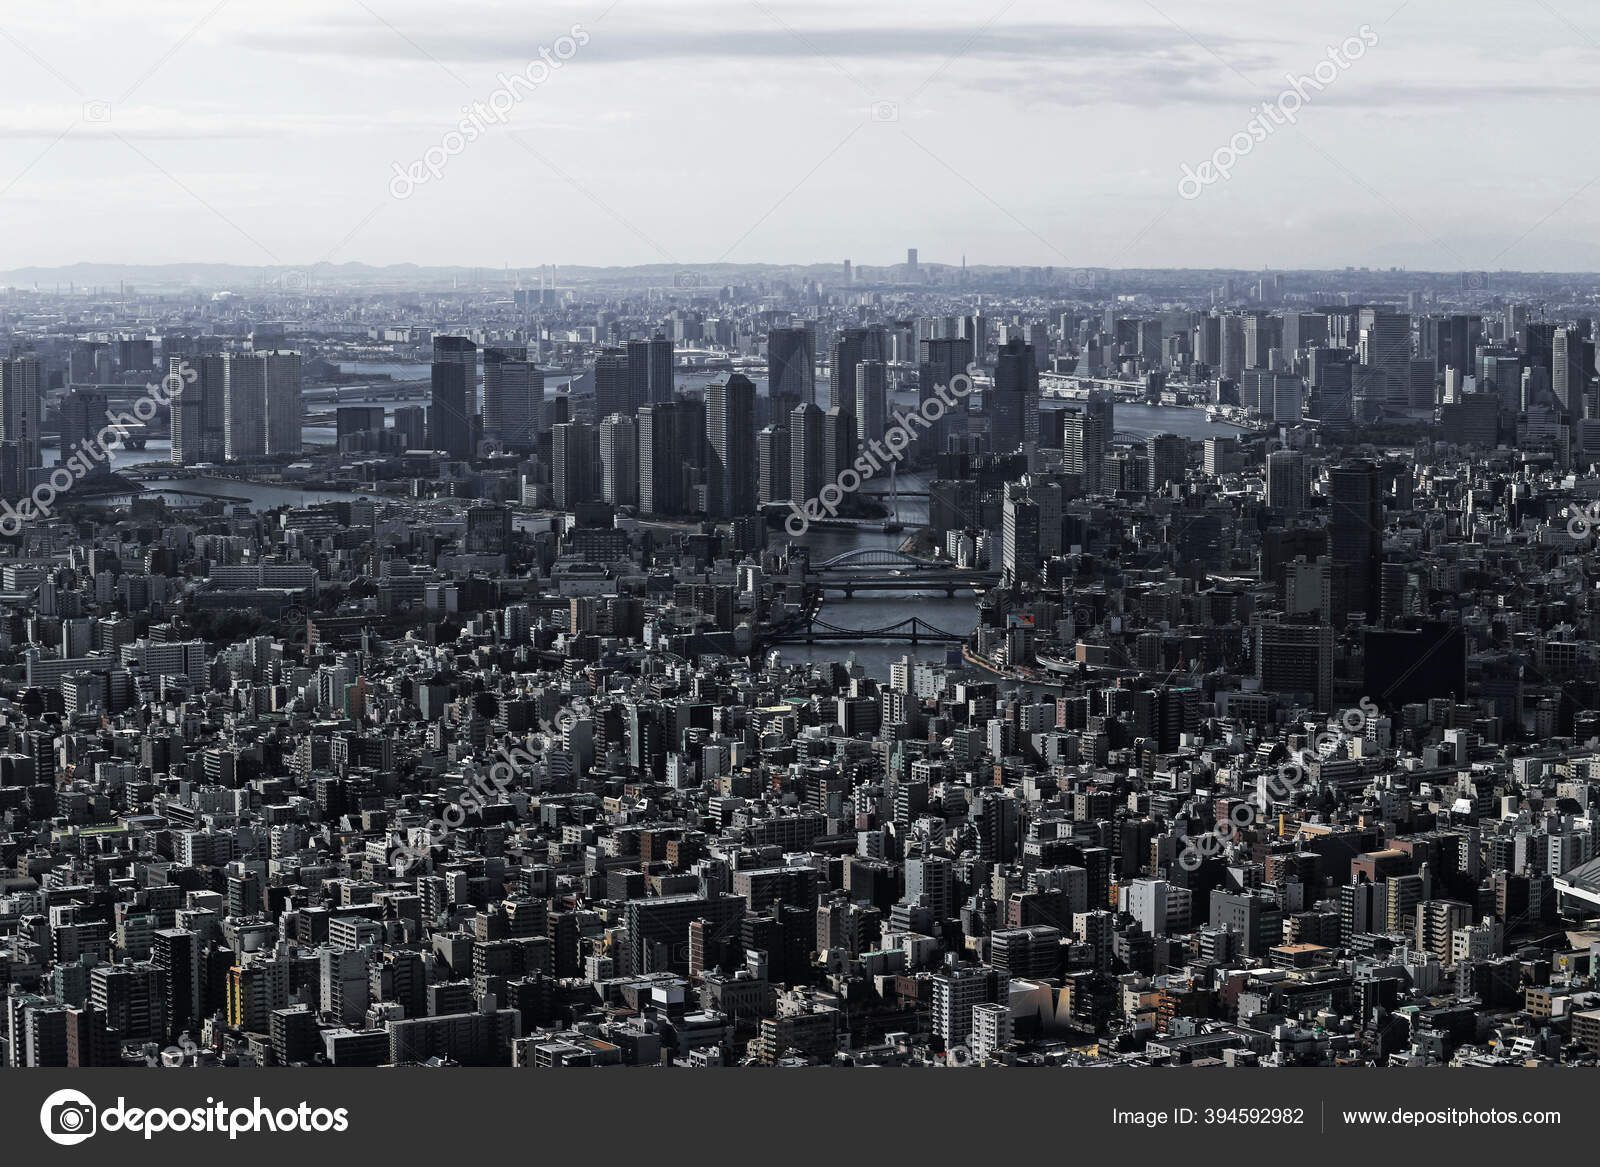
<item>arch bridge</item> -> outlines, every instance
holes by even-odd
[[[947,570],[954,566],[914,557],[891,548],[870,548],[853,549],[811,566],[812,571],[828,571],[855,568],[912,568],[916,570]]]

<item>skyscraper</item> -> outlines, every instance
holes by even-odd
[[[402,406],[395,409],[392,418],[394,431],[400,436],[403,450],[425,450],[428,446],[427,421],[427,410],[421,406]]]
[[[197,354],[189,358],[189,363],[196,376],[190,384],[200,386],[202,390],[203,453],[207,461],[222,461],[225,456],[226,433],[225,358],[221,352]]]
[[[1160,491],[1170,484],[1183,482],[1187,471],[1189,444],[1188,440],[1178,435],[1170,434],[1160,434],[1151,439],[1148,446],[1148,458],[1149,488],[1153,491]]]
[[[1475,315],[1453,315],[1439,322],[1437,352],[1435,356],[1436,368],[1442,370],[1447,365],[1464,371],[1473,368],[1474,352],[1482,337],[1482,317]]]
[[[503,372],[501,367],[508,362],[527,362],[528,357],[526,345],[514,346],[486,346],[483,351],[483,392],[482,413],[483,435],[486,439],[505,440]]]
[[[255,353],[230,353],[224,359],[225,458],[230,461],[261,457],[266,453],[266,409],[265,366]]]
[[[630,340],[626,348],[628,363],[631,399],[639,405],[647,403],[670,402],[675,394],[674,341],[658,332],[651,339]]]
[[[822,489],[826,464],[825,443],[825,413],[814,404],[807,402],[794,407],[790,414],[789,429],[791,446],[789,462],[791,497],[800,502],[816,498]]]
[[[691,513],[696,509],[696,483],[704,471],[706,459],[705,407],[703,402],[680,399],[672,402],[652,403],[641,408],[638,415],[639,504],[641,514],[672,515]]]
[[[302,381],[301,353],[281,350],[257,354],[263,366],[263,385],[265,400],[265,451],[268,456],[297,455],[301,453]]]
[[[1344,349],[1314,348],[1307,353],[1307,367],[1313,394],[1315,416],[1322,422],[1350,422],[1354,416],[1354,395],[1353,372],[1349,351]]]
[[[863,358],[865,328],[843,329],[830,347],[829,374],[830,382],[829,407],[842,407],[854,411],[856,404],[856,370]]]
[[[1242,319],[1244,347],[1244,368],[1267,369],[1270,363],[1270,353],[1282,347],[1282,319],[1265,313],[1253,312],[1245,315]]]
[[[444,452],[452,459],[465,459],[471,456],[471,426],[467,411],[468,397],[466,370],[462,363],[453,360],[433,363],[431,371],[431,390],[429,414],[429,443],[433,449]]]
[[[942,337],[921,340],[919,347],[919,408],[936,397],[939,387],[949,387],[957,376],[965,376],[968,366],[973,363],[974,344],[970,338]],[[944,416],[930,426],[923,436],[928,451],[939,454],[947,449],[949,434],[961,431],[951,416]]]
[[[1007,483],[1003,507],[1003,567],[1008,581],[1019,582],[1037,577],[1041,558],[1040,539],[1040,507],[1029,498],[1025,488],[1015,483]]]
[[[42,379],[40,362],[35,356],[22,356],[0,362],[0,482],[9,496],[25,494],[29,488],[29,470],[41,465],[40,426]]]
[[[971,344],[975,362],[982,364],[987,353],[989,334],[990,330],[988,317],[982,313],[961,316],[959,336]]]
[[[853,464],[858,447],[857,427],[854,414],[845,408],[837,407],[826,410],[824,418],[824,455],[822,472],[824,484],[837,481],[841,472]]]
[[[1362,612],[1376,619],[1383,548],[1383,503],[1379,468],[1368,460],[1352,460],[1330,470],[1330,552],[1335,562],[1350,565],[1349,610]]]
[[[1195,362],[1205,366],[1217,375],[1221,375],[1221,317],[1214,315],[1206,315],[1200,317],[1195,321],[1192,340],[1193,353]]]
[[[1379,379],[1383,403],[1402,408],[1409,407],[1411,401],[1409,368],[1412,355],[1409,315],[1376,308],[1362,308],[1358,315],[1360,364],[1374,370]]]
[[[1062,417],[1064,468],[1070,473],[1079,474],[1083,492],[1087,494],[1101,493],[1105,458],[1112,434],[1107,428],[1105,414],[1087,407],[1085,410],[1065,409]]]
[[[600,489],[602,501],[618,506],[637,506],[639,501],[638,426],[635,419],[618,414],[607,417],[599,426]]]
[[[1267,456],[1266,499],[1268,506],[1278,514],[1287,517],[1296,516],[1304,510],[1307,496],[1307,475],[1305,457],[1299,451],[1275,450]]]
[[[1553,322],[1536,321],[1525,324],[1521,331],[1520,340],[1520,348],[1526,358],[1526,365],[1530,367],[1540,367],[1553,376],[1554,336],[1559,326]]]
[[[553,501],[557,509],[570,510],[582,503],[594,501],[599,492],[599,477],[597,464],[597,433],[588,423],[570,422],[557,425],[552,430],[552,468],[551,473]]]
[[[152,964],[164,971],[165,1009],[168,1036],[175,1038],[190,1029],[197,1029],[203,1017],[204,994],[203,965],[200,938],[192,931],[183,928],[157,929],[152,936]]]
[[[998,351],[992,391],[993,403],[988,409],[991,427],[991,447],[995,453],[1009,453],[1018,449],[1027,441],[1037,441],[1038,377],[1032,347],[1013,337]]]
[[[1221,316],[1219,326],[1219,352],[1220,376],[1238,382],[1246,365],[1244,318],[1237,314],[1231,313]]]
[[[108,403],[106,395],[99,390],[80,387],[70,391],[61,403],[60,436],[57,463],[64,464],[87,444],[89,449],[99,449],[97,437],[108,424]],[[175,394],[172,401],[172,417],[174,461],[181,446],[179,399]],[[91,475],[110,474],[110,463],[91,456],[87,461]],[[198,445],[199,415],[199,399],[197,395],[191,403],[194,413],[193,442]]]
[[[219,354],[172,355],[168,360],[167,383],[171,388],[172,461],[179,466],[218,461],[225,457],[226,406],[225,397],[225,358]],[[104,423],[103,416],[96,428]]]
[[[543,428],[544,402],[544,372],[530,361],[507,359],[496,363],[495,372],[499,440],[503,446],[518,450],[532,450]],[[489,379],[486,366],[485,391],[487,401],[489,394]]]
[[[755,384],[737,372],[722,382],[712,384],[707,390],[706,411],[708,450],[708,512],[716,517],[730,517],[752,513],[756,507],[758,491],[758,470],[755,445]]]
[[[477,349],[475,343],[466,337],[436,335],[433,339],[432,360],[434,364],[458,364],[463,370],[464,402],[464,416],[470,420],[478,414],[477,401]]]
[[[1594,343],[1583,338],[1576,327],[1569,326],[1555,329],[1552,339],[1551,388],[1565,418],[1571,423],[1581,419],[1585,416],[1584,396],[1595,366]]]
[[[862,444],[882,439],[887,429],[888,407],[887,364],[879,359],[858,363],[855,373],[855,398],[854,409],[859,439]]]
[[[777,415],[793,409],[796,404],[815,403],[815,334],[805,327],[772,328],[768,335],[768,395],[772,402],[773,415]]]
[[[759,492],[758,501],[762,505],[791,498],[791,484],[790,465],[792,449],[786,418],[783,424],[773,424],[763,428],[757,436],[757,445],[759,461]]]
[[[1305,693],[1313,695],[1318,709],[1330,710],[1332,706],[1333,666],[1333,630],[1327,625],[1310,622],[1258,621],[1254,625],[1257,677],[1264,692],[1273,693]]]
[[[641,514],[663,515],[676,513],[673,485],[676,480],[670,471],[672,461],[676,454],[674,438],[674,405],[670,403],[653,403],[640,408],[637,419],[637,455],[639,471],[639,506]]]
[[[200,452],[203,445],[203,389],[193,385],[175,385],[170,401],[171,461],[178,466],[195,464],[205,460]],[[67,419],[64,405],[62,449],[64,453],[71,446],[66,437]]]
[[[594,372],[595,414],[598,419],[616,414],[633,416],[644,400],[633,396],[630,374],[630,362],[626,350],[613,348],[605,350],[597,356]]]

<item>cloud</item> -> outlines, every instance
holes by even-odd
[[[870,27],[839,25],[810,27],[786,21],[752,29],[762,10],[753,6],[723,26],[705,21],[690,27],[623,20],[621,13],[604,23],[583,24],[591,39],[571,62],[588,64],[717,62],[734,60],[941,61],[951,57],[990,61],[1043,61],[1055,68],[1072,69],[1080,56],[1168,55],[1193,56],[1218,64],[1183,32],[1168,25],[1037,24]],[[496,64],[531,60],[569,27],[561,24],[508,36],[505,27],[474,29],[394,25],[389,28],[341,16],[314,29],[254,31],[242,44],[272,52],[333,57]],[[1261,66],[1269,60],[1260,51],[1263,42],[1218,36],[1209,45],[1241,67]]]

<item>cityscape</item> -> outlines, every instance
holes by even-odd
[[[1600,1054],[1600,862],[1593,844],[1600,738],[1597,280],[1499,273],[1110,271],[924,264],[913,247],[897,265],[837,264],[715,282],[700,273],[526,271],[447,291],[283,287],[275,274],[210,294],[137,287],[6,294],[12,354],[0,366],[3,482],[0,959],[8,987],[4,1048],[11,1066],[1579,1065]]]
[[[1600,253],[1589,244],[1594,178],[1530,102],[1576,115],[1600,42],[1548,4],[1490,46],[1405,0],[1365,13],[1292,17],[1252,0],[1114,14],[1105,3],[815,7],[747,0],[601,0],[553,15],[471,0],[445,17],[410,0],[324,6],[288,0],[270,22],[224,0],[99,11],[0,21],[14,108],[0,124],[0,664],[0,1064],[51,1090],[51,1070],[202,1069],[211,1095],[148,1111],[136,1074],[118,1096],[56,1089],[38,1112],[45,1138],[69,1146],[98,1133],[368,1133],[410,1127],[306,1078],[299,1109],[267,1109],[280,1069],[751,1069],[953,1069],[1216,1069],[1206,1100],[1114,1073],[1108,1124],[1328,1128],[1327,1098],[1233,1086],[1357,1069],[1600,1068]],[[1453,1075],[1388,1111],[1343,1111],[1343,1126],[1560,1125],[1552,1090],[1459,1112]],[[1504,141],[1550,167],[1482,166],[1483,144]],[[416,1074],[382,1077],[393,1113]]]

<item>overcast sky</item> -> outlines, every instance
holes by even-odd
[[[558,5],[469,0],[52,0],[0,12],[0,267],[96,262],[591,264],[734,262],[898,261],[914,245],[925,261],[1087,266],[1400,266],[1442,269],[1600,269],[1600,147],[1595,136],[1600,9],[1574,0],[1383,0],[1337,4],[1249,0],[960,0],[616,0]],[[1231,176],[1180,198],[1177,184],[1287,88],[1286,73],[1308,74],[1365,24],[1375,43],[1232,166]],[[535,89],[496,99],[497,74],[525,69],[543,50],[560,63]],[[445,139],[472,101],[511,107],[471,143]],[[418,184],[396,178],[431,149],[445,164]]]

